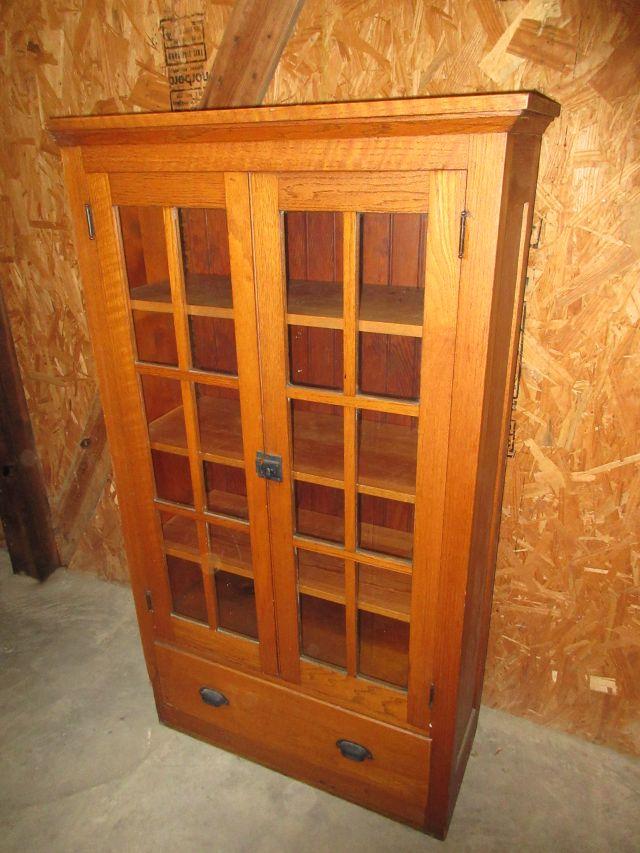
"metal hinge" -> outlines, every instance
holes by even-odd
[[[520,390],[523,356],[524,338],[527,304],[525,300],[523,307],[519,332],[519,336],[517,356],[517,363],[511,407],[513,413],[516,408]],[[516,422],[512,413],[509,430],[507,453],[507,457],[512,459],[515,455],[516,429]],[[528,278],[525,282],[525,290],[528,282]]]
[[[542,233],[544,220],[542,216],[540,216],[539,219],[535,239],[534,239],[533,235],[533,224],[532,227],[532,232],[530,238],[530,248],[539,249],[541,245],[541,235]]]
[[[153,601],[151,591],[147,589],[144,594],[146,606],[148,612],[153,612]]]
[[[459,245],[458,250],[458,258],[462,259],[464,255],[465,242],[466,234],[466,224],[467,218],[471,215],[466,209],[461,212],[460,217]]]
[[[256,471],[259,477],[277,482],[282,482],[282,459],[280,456],[269,454],[262,452],[256,452]]]
[[[435,700],[435,696],[436,690],[435,683],[431,683],[429,690],[429,708],[432,708]]]
[[[84,206],[87,225],[88,235],[90,240],[95,240],[95,229],[92,210],[90,203],[85,203]]]

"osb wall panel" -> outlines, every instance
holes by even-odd
[[[517,454],[508,467],[485,695],[486,702],[613,746],[640,753],[639,446],[640,409],[638,325],[640,256],[638,114],[640,99],[640,28],[636,2],[549,0],[418,2],[414,0],[307,0],[265,100],[271,103],[536,88],[560,101],[564,110],[544,137],[536,219],[543,222],[538,248],[531,251],[523,377],[517,413]],[[4,7],[3,103],[0,112],[6,145],[1,155],[5,174],[0,256],[9,275],[9,304],[39,445],[54,498],[93,392],[93,374],[57,157],[41,131],[42,118],[50,114],[167,108],[168,95],[158,22],[168,11],[152,1],[70,3],[25,1]],[[110,576],[122,577],[122,557],[113,495],[105,495],[76,563]],[[174,8],[179,12],[204,11],[207,49],[212,58],[228,12],[228,3]]]
[[[7,302],[34,429],[54,511],[58,492],[83,429],[95,390],[95,379],[58,153],[43,131],[43,120],[50,115],[169,109],[169,93],[159,21],[169,16],[203,13],[202,4],[187,0],[172,3],[108,0],[76,0],[70,2],[28,0],[0,4],[0,73],[3,96],[0,108],[0,132],[4,144],[0,148],[0,261]],[[71,565],[112,579],[126,580],[127,574],[114,490],[107,491],[97,507],[94,522],[81,541]],[[204,21],[206,47],[213,57],[232,4],[208,2]]]

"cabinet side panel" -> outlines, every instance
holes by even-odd
[[[517,136],[509,140],[505,179],[507,194],[502,212],[498,257],[491,322],[479,464],[469,570],[469,577],[463,634],[459,694],[456,725],[455,752],[459,773],[463,772],[471,743],[480,701],[490,619],[492,594],[506,463],[506,454],[528,254],[540,145],[539,137]]]
[[[153,644],[153,615],[145,605],[145,591],[148,587],[145,568],[150,542],[156,542],[157,536],[154,516],[148,511],[142,518],[138,512],[138,502],[132,498],[142,490],[147,494],[146,506],[151,507],[152,485],[146,466],[141,471],[134,462],[146,454],[145,435],[130,423],[132,413],[139,411],[138,385],[132,369],[125,369],[132,363],[130,333],[122,296],[117,287],[105,279],[100,266],[96,241],[90,240],[87,231],[84,206],[90,199],[89,183],[82,166],[80,149],[69,149],[62,152],[65,175],[72,214],[86,307],[110,447],[113,459],[130,574],[147,667],[153,682],[156,674]],[[123,365],[122,350],[129,352],[129,362]]]
[[[488,135],[471,138],[466,197],[467,227],[461,269],[458,309],[442,544],[434,636],[436,640],[434,668],[435,696],[432,711],[432,729],[433,743],[427,829],[442,838],[446,833],[458,790],[454,785],[456,723],[458,712],[463,631],[467,598],[476,488],[481,472],[479,466],[492,311],[497,268],[501,215],[506,194],[504,171],[507,149],[507,136]]]

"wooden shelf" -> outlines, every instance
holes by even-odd
[[[360,564],[359,569],[357,604],[358,609],[408,622],[410,618],[411,590],[411,576]],[[298,548],[298,592],[341,604],[345,604],[345,582],[343,565],[340,560]]]
[[[423,289],[407,287],[364,285],[361,289],[358,327],[360,331],[415,337],[422,337],[424,293]],[[287,322],[292,325],[337,329],[343,329],[343,300],[342,285],[331,282],[291,281],[288,285]]]
[[[172,313],[172,308],[170,287],[168,280],[140,286],[131,289],[130,294],[130,301],[131,307],[139,310],[163,312],[168,313]]]
[[[344,542],[344,516],[337,516],[311,510],[301,509],[296,509],[296,531],[302,535],[312,537],[342,546]]]
[[[187,307],[187,313],[194,315],[233,319],[233,311],[231,285],[229,278],[216,276],[200,275],[189,275],[185,280]],[[140,310],[171,313],[173,309],[169,281],[161,281],[132,289],[130,295],[131,307]]]
[[[236,467],[244,467],[242,433],[239,400],[231,398],[219,398],[201,394],[197,400],[201,455],[203,459]]]
[[[201,457],[206,460],[235,467],[244,467],[239,400],[213,397],[202,394],[198,400],[198,416],[199,420]],[[153,421],[149,425],[150,444],[153,449],[184,455],[188,453],[183,407],[179,406]]]
[[[252,558],[249,534],[217,526],[209,525],[210,547],[209,566],[216,571],[226,571],[244,577],[253,578]]]
[[[415,499],[415,480],[417,445],[417,430],[394,424],[386,424],[361,418],[359,425],[358,492],[413,503]],[[294,479],[341,488],[343,485],[343,420],[341,407],[336,415],[300,410],[293,406],[293,429]]]
[[[405,622],[410,622],[411,598],[411,575],[382,570],[375,567],[359,565],[357,603],[359,609],[401,620]]]
[[[165,550],[177,556],[189,556],[195,560],[199,560],[199,551],[196,524],[194,520],[183,515],[175,515],[163,523],[162,527]]]
[[[361,549],[394,559],[411,560],[413,537],[411,533],[373,524],[361,524],[359,532]],[[344,541],[344,518],[312,510],[298,509],[296,515],[296,533],[302,536],[307,536],[334,545],[342,546]]]
[[[422,336],[423,290],[418,288],[365,285],[361,290],[358,328],[362,332],[418,337]],[[287,322],[292,325],[334,329],[343,329],[343,306],[342,285],[331,282],[292,281],[288,287]],[[233,307],[230,279],[223,277],[191,275],[186,280],[187,313],[194,315],[233,319]],[[131,307],[139,310],[169,313],[173,311],[169,282],[165,281],[137,287],[130,292]]]
[[[301,549],[298,549],[298,588],[299,592],[330,601],[345,604],[345,587],[344,564],[341,560]]]
[[[230,279],[225,277],[197,275],[190,275],[185,280],[186,290],[187,312],[194,315],[233,319],[232,293]]]
[[[209,521],[209,545],[208,566],[215,571],[223,570],[244,577],[253,578],[252,560],[250,540],[248,531],[235,530],[220,526]],[[200,555],[196,525],[194,520],[182,515],[175,515],[163,524],[164,550],[169,554],[198,562],[200,561]],[[234,496],[223,495],[228,510],[237,511],[241,506],[241,502],[232,500]],[[223,501],[222,493],[216,492],[216,499]]]
[[[149,431],[150,445],[152,449],[184,455],[188,455],[188,451],[184,418],[183,407],[179,406],[173,409],[151,422],[148,427]]]
[[[410,287],[369,285],[362,287],[360,300],[359,331],[414,337],[422,337],[424,290],[420,288]]]
[[[322,328],[343,329],[343,297],[342,284],[331,282],[301,281],[290,281],[288,285],[287,314],[287,322],[292,325],[308,326]]]
[[[373,524],[361,524],[359,532],[360,548],[388,556],[397,557],[408,560],[412,560],[413,542],[413,534],[408,532]]]
[[[415,502],[415,473],[418,432],[399,425],[360,420],[360,443],[358,489],[360,493],[411,503]],[[293,419],[294,447],[294,479],[340,488],[343,486],[343,427],[342,408],[337,415],[294,410]],[[233,399],[217,398],[201,395],[198,401],[201,449],[201,457],[206,460],[235,467],[244,467],[239,401]],[[188,455],[185,426],[182,407],[177,407],[149,424],[151,448],[181,455]]]
[[[219,490],[213,489],[207,492],[207,512],[213,515],[218,514],[242,521],[246,520],[248,516],[248,507],[246,496]],[[214,522],[216,518],[212,517],[210,521]]]

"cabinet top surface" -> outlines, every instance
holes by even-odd
[[[540,133],[560,111],[558,103],[539,93],[523,91],[508,93],[294,105],[220,109],[196,111],[60,117],[50,118],[46,127],[60,146],[139,142],[169,142],[283,138],[322,134],[329,136],[352,136],[421,135],[449,133],[507,132],[525,121],[531,133]]]

